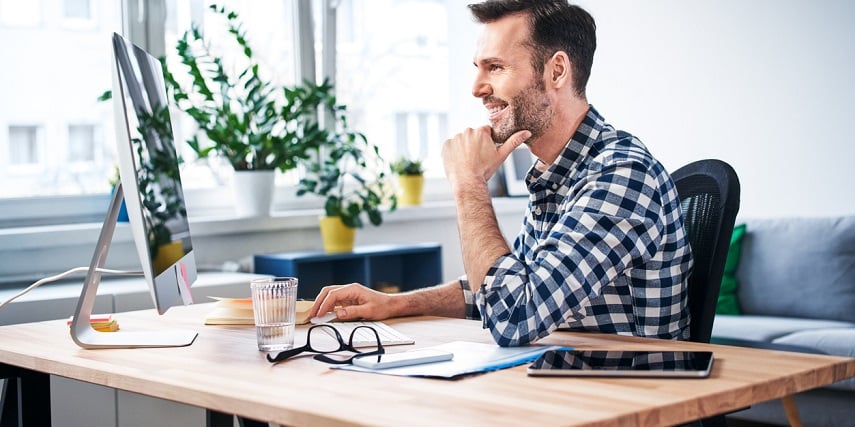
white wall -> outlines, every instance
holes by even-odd
[[[855,146],[847,126],[855,117],[855,2],[840,0],[800,1],[790,0],[721,0],[716,2],[693,0],[578,0],[597,21],[598,45],[587,98],[610,123],[639,137],[670,171],[699,158],[720,158],[734,166],[742,183],[741,216],[817,216],[855,213],[855,193],[848,188],[855,182]],[[470,70],[476,30],[473,24],[459,35],[459,50],[452,54],[453,73]],[[482,108],[465,104],[452,111],[451,130],[484,122]],[[470,88],[462,85],[451,90],[469,93]]]

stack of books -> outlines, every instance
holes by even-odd
[[[206,315],[203,322],[207,325],[254,325],[254,318],[251,298],[232,298],[210,297],[217,301],[214,305],[214,309]]]
[[[254,317],[251,298],[234,298],[212,297],[216,302],[212,311],[208,313],[204,319],[204,324],[209,325],[254,325]],[[309,322],[308,315],[314,301],[297,301],[296,324],[304,324]]]
[[[96,331],[103,332],[113,332],[118,330],[119,326],[118,322],[114,319],[112,314],[91,314],[90,317],[90,324]],[[67,325],[71,326],[73,318],[74,317],[70,317],[67,321]]]

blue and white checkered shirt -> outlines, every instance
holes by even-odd
[[[513,252],[498,259],[489,270],[478,292],[471,292],[465,278],[461,280],[469,318],[480,318],[500,346],[525,345],[549,334],[558,328],[579,331],[590,331],[671,339],[688,339],[687,282],[693,263],[676,188],[669,174],[638,139],[607,124],[594,107],[589,111],[565,149],[548,169],[542,172],[532,167],[527,176],[530,199],[521,231],[513,245]]]

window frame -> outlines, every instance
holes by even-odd
[[[68,196],[51,196],[23,197],[0,199],[0,230],[18,227],[74,225],[89,222],[101,222],[110,200],[110,193]],[[121,0],[122,30],[131,41],[157,56],[165,54],[166,0],[153,0],[142,2],[131,0]],[[312,34],[307,43],[306,36],[299,37],[295,49],[298,53],[297,72],[301,79],[315,75],[314,36],[312,14],[313,3],[309,0],[293,0],[295,11],[294,31],[298,34]],[[223,191],[230,191],[226,185],[207,189],[190,189],[185,192],[191,217],[235,216],[229,197],[223,197]],[[286,214],[290,211],[321,208],[323,204],[321,198],[297,197],[295,186],[280,186],[275,189],[273,214]],[[323,27],[321,43],[328,49],[335,45],[336,0],[323,0],[324,10],[318,20]],[[428,178],[425,183],[424,202],[448,201],[451,197],[445,178]],[[322,66],[324,75],[335,75],[334,55],[325,55]],[[101,137],[110,139],[105,132]],[[42,149],[46,142],[41,141]],[[102,133],[108,129],[100,128]]]

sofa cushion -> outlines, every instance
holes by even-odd
[[[768,316],[742,315],[716,315],[713,326],[712,337],[767,342],[774,342],[775,339],[801,331],[813,332],[815,330],[819,330],[835,328],[855,328],[855,323],[837,321]]]
[[[782,218],[747,220],[748,227],[742,243],[740,264],[737,273],[739,284],[737,291],[740,309],[745,314],[837,320],[855,322],[855,216],[823,218]]]
[[[716,307],[716,314],[739,314],[739,310],[737,296],[738,281],[736,277],[736,273],[740,259],[742,238],[745,232],[746,224],[740,224],[735,226],[732,234],[723,273],[721,285]]]
[[[855,328],[835,328],[831,329],[812,330],[796,332],[775,339],[772,343],[779,344],[794,345],[818,349],[830,355],[849,357],[855,357]],[[836,389],[855,391],[855,377],[832,384],[828,387]]]

